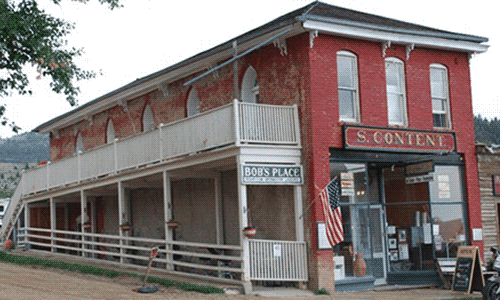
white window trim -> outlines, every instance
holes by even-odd
[[[346,51],[338,51],[336,56],[345,56],[349,57],[354,58],[354,68],[355,72],[354,77],[354,89],[349,87],[340,87],[338,84],[338,73],[337,76],[337,94],[340,89],[355,91],[354,104],[353,102],[354,108],[354,118],[351,118],[340,116],[340,99],[338,94],[339,117],[339,121],[352,122],[360,122],[360,111],[359,88],[359,80],[358,63],[357,56],[353,53]],[[338,66],[337,68],[337,74],[338,72]]]
[[[78,132],[76,136],[75,150],[75,154],[83,153],[84,152],[84,148],[83,139],[81,132]]]
[[[107,124],[106,131],[106,144],[113,143],[116,137],[116,132],[114,126],[113,120],[111,119],[109,119]],[[112,137],[111,135],[110,133],[112,133]]]
[[[151,107],[151,105],[147,104],[143,111],[142,122],[143,132],[147,132],[153,130],[155,126],[154,118],[153,115]]]
[[[193,116],[198,114],[200,111],[200,100],[198,96],[197,90],[196,88],[192,88],[189,93],[186,105],[186,113],[187,117]]]
[[[431,87],[431,105],[432,107],[432,102],[434,99],[445,100],[446,104],[445,105],[445,111],[444,111],[446,122],[446,126],[442,127],[436,127],[433,122],[434,129],[435,128],[443,128],[448,129],[452,128],[451,123],[451,111],[450,106],[449,85],[448,68],[442,64],[434,63],[430,64],[429,71],[429,76]],[[444,84],[445,88],[445,94],[446,92],[445,98],[434,97],[432,94],[432,85],[430,73],[432,69],[439,69],[444,71],[445,76],[445,80]],[[434,116],[434,109],[432,109],[432,112]]]
[[[388,117],[388,121],[389,125],[400,126],[404,127],[408,126],[407,100],[406,93],[405,65],[403,61],[397,58],[393,57],[389,57],[385,59],[384,66],[385,74],[387,74],[386,71],[387,67],[387,63],[395,63],[400,65],[401,69],[400,86],[402,87],[398,94],[402,96],[402,105],[401,110],[402,108],[403,121],[396,123],[391,123],[389,116],[389,97],[387,97]],[[387,92],[387,77],[386,79],[386,94]]]
[[[251,103],[258,103],[259,87],[259,85],[255,86],[254,84],[257,79],[258,82],[258,75],[255,69],[250,65],[245,72],[243,78],[242,83],[241,98],[242,102]]]

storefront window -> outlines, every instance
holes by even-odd
[[[436,257],[447,258],[452,257],[456,257],[458,246],[466,244],[465,226],[463,216],[463,204],[436,204],[431,206],[433,221],[433,231],[436,254]]]
[[[434,181],[430,183],[431,210],[432,212],[434,243],[436,252],[436,257],[456,257],[456,253],[458,246],[466,244],[467,238],[465,228],[463,198],[463,191],[461,173],[461,168],[458,166],[435,166]]]
[[[430,190],[431,202],[463,202],[463,190],[462,185],[461,170],[459,166],[435,166],[434,180],[429,183]]]
[[[341,183],[341,197],[340,202],[351,203],[367,202],[369,199],[367,190],[366,179],[366,166],[363,164],[335,163],[331,163],[331,174],[332,178],[336,176],[340,179]]]

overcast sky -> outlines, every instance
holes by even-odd
[[[231,39],[291,11],[313,2],[304,0],[272,0],[232,1],[219,0],[201,1],[125,0],[123,8],[111,11],[94,0],[87,5],[65,1],[60,6],[54,5],[48,0],[40,0],[48,12],[75,23],[76,28],[68,39],[71,46],[84,47],[85,55],[77,61],[81,67],[102,72],[97,78],[80,83],[82,92],[78,103],[83,104],[130,82],[164,68]],[[477,0],[473,2],[424,0],[416,1],[324,0],[325,3],[449,31],[487,37],[490,45],[488,52],[476,55],[470,60],[474,112],[490,118],[500,115],[499,94],[497,90],[498,76],[494,71],[500,66],[499,34],[495,2]],[[72,109],[62,96],[51,93],[47,81],[35,79],[37,73],[32,73],[34,96],[14,96],[2,99],[7,105],[7,117],[15,121],[22,128],[22,132],[30,131],[37,126]],[[0,128],[0,137],[4,138],[13,135],[9,129]]]

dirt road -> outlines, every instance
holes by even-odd
[[[4,263],[0,262],[0,299],[13,299],[17,300],[26,299],[127,299],[246,299],[258,299],[262,300],[285,299],[281,297],[265,297],[242,295],[228,295],[212,294],[208,295],[192,292],[187,292],[172,288],[160,288],[159,292],[152,294],[139,294],[133,290],[141,286],[139,279],[125,276],[112,279],[83,274],[76,272],[48,269],[33,268]],[[417,290],[395,291],[374,291],[351,293],[339,293],[333,296],[320,296],[300,297],[292,298],[296,300],[307,299],[321,300],[332,299],[347,300],[358,299],[458,299],[466,297],[465,294],[438,289],[419,289]]]

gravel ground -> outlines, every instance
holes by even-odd
[[[292,297],[288,294],[283,294],[279,297],[266,297],[243,295],[236,295],[204,294],[182,291],[175,288],[160,288],[159,292],[152,294],[141,294],[134,291],[142,285],[139,279],[126,276],[121,276],[112,279],[62,270],[46,269],[21,266],[0,262],[0,299],[13,299],[17,300],[26,299],[129,299],[252,299],[313,299],[317,300],[336,299],[342,300],[363,299],[456,299],[470,297],[471,295],[440,289],[430,288],[423,289],[380,291],[373,291],[350,293],[340,293],[330,296]],[[475,293],[471,299],[480,299],[480,294]]]

